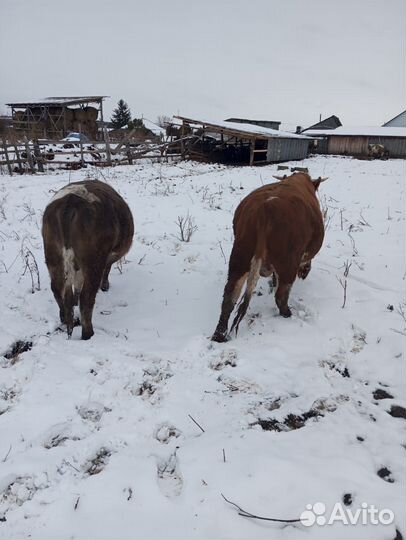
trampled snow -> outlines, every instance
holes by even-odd
[[[150,164],[29,176],[0,176],[0,355],[10,352],[15,342],[32,343],[30,351],[0,357],[0,538],[9,540],[176,539],[394,540],[397,528],[405,538],[405,419],[401,417],[406,406],[404,369],[405,295],[405,161],[369,161],[323,156],[289,164],[308,167],[313,176],[329,176],[318,193],[326,213],[326,238],[307,280],[295,282],[290,295],[291,320],[279,317],[267,280],[261,280],[238,334],[224,345],[208,340],[217,323],[232,242],[232,215],[239,201],[254,188],[272,181],[278,167],[244,168],[192,163]],[[44,260],[40,228],[43,209],[56,191],[67,183],[94,176],[114,186],[130,204],[136,223],[135,241],[123,264],[112,268],[110,292],[97,295],[93,320],[95,335],[89,342],[80,341],[80,328],[75,328],[71,341],[59,329],[58,313]],[[364,503],[395,512],[395,521],[388,525],[312,525],[275,523],[242,517],[221,495],[259,516],[287,519],[298,518],[309,503],[323,502],[328,510],[344,500],[354,512]],[[179,241],[178,217],[190,216],[197,227],[189,243]],[[39,268],[40,291],[38,287],[35,260]]]

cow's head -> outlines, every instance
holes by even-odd
[[[321,183],[327,180],[329,178],[327,177],[322,177],[320,176],[316,179],[311,179],[312,182],[315,188],[315,191],[317,191],[319,187],[320,183]]]
[[[306,173],[296,173],[288,177],[286,176],[288,175],[280,176],[274,175],[273,177],[276,179],[281,181],[292,177],[296,175],[295,174],[299,174],[303,177],[304,176],[305,177],[312,182],[315,190],[316,192],[321,182],[323,182],[329,178],[327,177],[322,177],[320,176],[316,179],[312,179],[310,175]]]

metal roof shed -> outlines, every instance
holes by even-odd
[[[206,161],[212,161],[224,163],[256,165],[283,161],[303,159],[307,157],[309,145],[312,139],[308,137],[252,124],[238,123],[226,121],[213,121],[193,119],[179,116],[175,116],[182,122],[181,141],[187,133],[191,134],[184,142],[182,146],[182,155],[191,159]]]

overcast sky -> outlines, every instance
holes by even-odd
[[[124,98],[130,106],[133,117],[143,116],[152,120],[161,114],[179,114],[196,118],[224,119],[230,116],[278,120],[287,128],[315,123],[322,116],[338,115],[344,125],[380,125],[406,108],[406,0],[83,0],[0,0],[0,45],[1,61],[0,112],[7,113],[6,102],[54,96],[107,95],[105,116],[109,117],[118,99]]]

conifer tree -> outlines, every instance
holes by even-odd
[[[111,118],[111,123],[115,129],[121,128],[127,126],[131,119],[131,114],[130,109],[127,103],[122,99],[120,99],[117,104],[117,107],[113,111]]]

